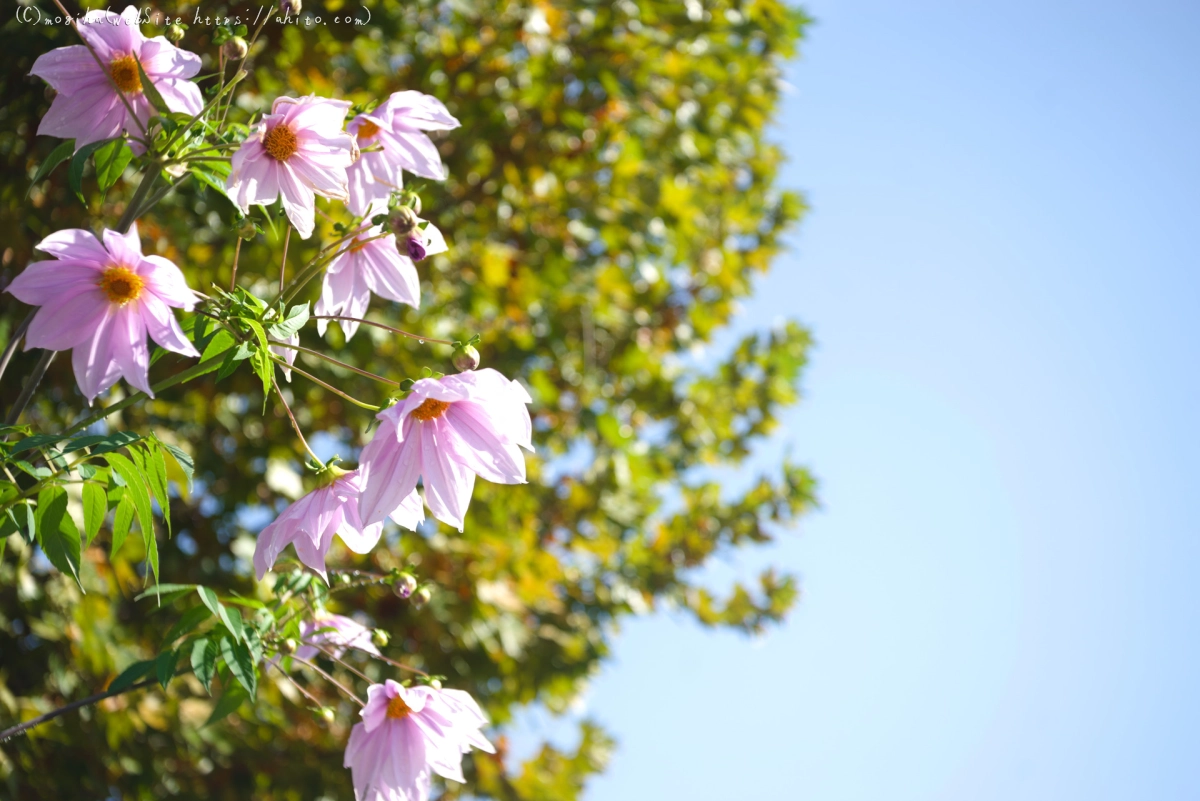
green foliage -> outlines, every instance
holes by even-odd
[[[472,342],[484,362],[530,387],[537,449],[524,487],[477,485],[464,531],[386,532],[386,542],[367,558],[334,549],[330,563],[391,576],[409,570],[433,593],[419,610],[378,581],[325,586],[281,567],[276,584],[253,582],[246,520],[271,516],[290,501],[306,459],[281,408],[266,401],[275,370],[267,340],[299,333],[305,347],[334,350],[345,363],[399,382],[430,369],[449,371],[452,351],[364,327],[349,343],[333,324],[323,344],[308,316],[316,284],[286,305],[271,303],[285,244],[270,209],[241,218],[221,189],[228,164],[203,161],[138,227],[146,248],[181,265],[192,285],[219,299],[219,322],[196,316],[184,322],[212,374],[123,409],[100,434],[35,435],[66,430],[81,414],[68,359],[56,359],[22,427],[0,431],[15,474],[0,482],[0,727],[121,682],[152,680],[168,688],[137,690],[42,727],[0,750],[0,778],[12,798],[105,797],[114,787],[123,798],[298,799],[351,794],[340,754],[358,709],[318,682],[301,684],[334,712],[331,722],[275,671],[258,664],[266,638],[294,636],[295,622],[254,605],[325,603],[332,611],[362,610],[391,637],[385,655],[472,692],[500,727],[500,753],[466,759],[468,786],[447,785],[443,797],[570,801],[607,762],[615,743],[593,723],[582,723],[576,749],[546,748],[522,765],[507,755],[502,732],[518,705],[537,702],[562,712],[600,665],[621,618],[671,605],[707,624],[754,632],[782,619],[796,597],[795,580],[773,570],[721,594],[699,582],[698,571],[714,554],[768,542],[815,502],[807,471],[784,463],[734,494],[709,479],[705,468],[738,467],[796,396],[810,340],[796,323],[748,337],[714,358],[710,344],[781,248],[780,237],[804,209],[799,198],[772,185],[783,155],[763,138],[778,102],[781,61],[792,56],[805,19],[779,0],[585,3],[365,0],[370,26],[268,26],[251,54],[239,127],[281,94],[336,94],[368,108],[394,90],[417,88],[442,98],[464,126],[437,139],[450,175],[444,183],[412,181],[427,217],[447,235],[451,252],[421,262],[421,310],[374,302],[372,317],[434,338]],[[123,147],[101,143],[81,160],[34,131],[48,104],[42,85],[25,77],[38,54],[75,42],[65,26],[33,27],[4,21],[0,145],[0,285],[36,258],[31,245],[55,230],[119,218],[136,188]],[[342,458],[352,461],[373,418],[336,395],[297,377],[284,386],[303,429],[330,433]],[[299,353],[296,365],[351,396],[381,403],[386,398],[368,378]],[[288,246],[288,271],[310,261],[348,219],[338,204],[326,204],[315,236]],[[160,110],[158,143],[184,154],[204,131]],[[0,389],[0,408],[9,409],[38,354],[16,354]],[[181,43],[215,67],[214,28],[198,24]],[[166,379],[195,363],[159,350],[150,380]],[[0,345],[27,311],[0,294]],[[238,231],[246,228],[235,291],[226,293]],[[398,675],[378,662],[354,662],[375,680]],[[356,676],[322,657],[321,667],[352,685]],[[325,18],[360,4],[325,0]],[[203,12],[236,15],[240,7],[214,1]],[[34,558],[36,541],[57,571]]]

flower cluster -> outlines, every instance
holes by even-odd
[[[314,311],[319,335],[336,319],[348,339],[364,323],[372,296],[418,308],[422,289],[415,262],[448,250],[442,231],[420,216],[420,200],[403,188],[405,173],[442,181],[447,174],[430,133],[449,131],[460,125],[441,101],[416,91],[396,91],[372,109],[354,114],[348,101],[323,97],[277,97],[261,119],[227,126],[234,86],[249,74],[243,70],[227,82],[226,61],[242,61],[253,51],[240,31],[221,39],[220,80],[201,94],[200,57],[176,47],[185,30],[172,27],[171,40],[141,34],[136,8],[119,13],[92,10],[78,22],[83,44],[61,48],[37,58],[32,70],[57,92],[38,133],[74,140],[75,150],[105,142],[130,149],[146,172],[116,229],[57,231],[36,245],[49,259],[31,262],[4,290],[35,308],[24,331],[25,349],[70,350],[79,390],[90,405],[121,378],[144,393],[215,371],[222,377],[246,360],[263,380],[264,393],[277,392],[305,448],[307,444],[274,374],[310,376],[295,362],[300,346],[300,331],[310,319],[308,304],[286,305],[309,278],[324,273]],[[476,477],[505,485],[526,481],[525,451],[532,451],[531,397],[520,384],[478,364],[477,338],[456,345],[453,363],[462,372],[397,382],[403,390],[375,409],[378,424],[353,471],[315,460],[316,488],[286,508],[259,533],[253,559],[254,574],[263,581],[290,544],[301,563],[328,584],[327,560],[336,538],[355,554],[367,554],[379,545],[387,519],[414,532],[424,527],[426,506],[436,520],[463,531]],[[159,255],[144,255],[136,221],[166,192],[152,193],[160,172],[181,178],[200,170],[218,170],[227,196],[242,213],[236,235],[249,239],[259,230],[249,217],[253,207],[278,204],[302,240],[315,235],[318,197],[344,204],[334,241],[270,304],[236,286],[236,254],[231,289],[214,297],[190,289],[179,266]],[[481,732],[488,720],[471,696],[435,682],[410,687],[389,679],[369,687],[361,721],[352,729],[345,757],[359,801],[425,801],[434,775],[462,782],[461,756],[472,748],[494,751]],[[305,601],[303,621],[279,614],[280,633],[256,629],[254,644],[268,648],[262,661],[284,672],[318,658],[342,660],[351,649],[390,663],[380,650],[387,636]],[[137,472],[169,447],[155,440],[155,448],[105,456],[126,530],[134,512],[151,548],[150,490],[166,516],[165,479],[140,484]],[[220,619],[219,630],[194,642],[193,668],[211,681],[212,653],[228,659],[233,647],[249,649],[251,638],[212,594],[201,594],[205,607]],[[147,336],[166,351],[206,361],[158,385],[150,382],[152,358]],[[429,598],[429,589],[397,571],[396,593],[415,604]],[[253,694],[254,683],[241,664],[234,674]],[[181,327],[173,309],[199,313]],[[281,604],[297,597],[294,587],[280,594]],[[221,350],[212,330],[226,337]]]

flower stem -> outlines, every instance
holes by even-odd
[[[272,360],[286,368],[302,376],[336,394],[355,405],[364,409],[377,412],[381,410],[381,407],[369,404],[358,400],[325,382],[319,379],[294,365],[287,365],[286,361],[279,357],[271,354]]]
[[[130,200],[117,224],[117,233],[125,234],[140,215],[141,211],[140,207],[143,201],[158,178],[158,172],[156,166],[155,169],[144,174],[142,179]]]
[[[0,377],[2,377],[13,354],[16,350],[21,340],[24,336],[33,319],[36,309],[32,309],[12,333],[2,355],[0,355]]]
[[[352,321],[361,324],[379,328],[420,341],[453,346],[455,343],[451,341],[423,336],[409,332],[384,324],[360,318],[336,315],[314,315],[311,319],[320,319]]]
[[[281,296],[285,288],[286,262],[292,227],[289,223],[285,230],[285,238],[283,248],[279,281],[279,292]]]
[[[270,344],[306,353],[325,360],[335,365],[388,385],[399,386],[399,382],[394,381],[346,363],[313,349],[277,340],[271,339]]]
[[[366,705],[354,692],[347,688],[318,666],[307,660],[301,658],[293,654],[292,657],[295,661],[305,665],[322,676],[340,690],[348,697],[356,701],[361,707]]]
[[[42,356],[31,373],[21,393],[15,403],[6,420],[6,425],[14,425],[19,419],[24,410],[32,398],[49,365],[58,351],[44,350]]]
[[[320,459],[311,448],[302,432],[296,419],[274,377],[272,375],[272,385],[280,400],[290,420],[293,427],[305,449],[313,460],[319,464],[322,463]]]
[[[235,252],[233,261],[230,288],[231,293],[236,290],[236,283],[238,263],[241,248],[243,240],[239,234],[235,247]]]

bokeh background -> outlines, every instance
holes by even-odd
[[[492,336],[484,356],[515,371],[547,366],[528,354],[561,343],[547,386],[562,389],[601,366],[581,359],[581,342],[602,332],[594,358],[653,333],[651,353],[713,375],[746,337],[783,331],[768,363],[806,396],[798,407],[781,389],[768,403],[780,423],[731,467],[728,453],[687,451],[646,478],[714,482],[735,506],[760,474],[776,476],[787,458],[818,477],[820,505],[792,532],[764,523],[774,542],[755,548],[694,523],[738,516],[706,506],[671,533],[686,555],[661,582],[660,560],[627,549],[655,539],[650,531],[582,537],[597,551],[620,544],[591,582],[559,574],[530,555],[545,539],[535,511],[548,495],[521,499],[522,530],[502,529],[513,496],[480,496],[469,556],[483,559],[491,594],[481,600],[469,587],[428,620],[372,599],[371,614],[417,636],[456,624],[484,627],[463,677],[506,724],[508,784],[490,773],[466,791],[499,798],[671,799],[1191,799],[1199,795],[1196,566],[1197,392],[1197,130],[1200,10],[1185,2],[866,2],[809,0],[800,59],[783,62],[784,22],[758,18],[772,45],[765,58],[749,41],[719,39],[751,5],[702,3],[417,4],[395,21],[397,42],[419,25],[454,23],[463,42],[486,22],[498,32],[533,24],[536,36],[566,36],[557,9],[617,14],[626,38],[567,42],[576,61],[543,50],[535,86],[566,88],[565,72],[622,66],[614,47],[645,67],[626,90],[630,119],[593,114],[611,98],[583,86],[583,121],[564,114],[562,124],[645,145],[613,173],[647,206],[626,207],[616,221],[590,220],[606,246],[589,246],[563,214],[576,193],[543,180],[544,195],[459,139],[442,143],[452,167],[479,180],[448,186],[447,223],[479,248],[430,274],[438,309],[460,321],[511,316],[513,330]],[[349,797],[337,763],[338,733],[318,733],[294,706],[271,696],[259,725],[247,706],[225,731],[183,738],[200,767],[180,758],[174,706],[123,709],[43,734],[16,755],[22,770],[55,765],[68,752],[132,797],[158,797],[164,789],[92,743],[101,725],[129,758],[174,777],[184,797],[291,797]],[[61,682],[70,639],[36,643],[0,631],[0,675],[24,698],[71,696],[149,648],[155,629],[122,605],[123,650],[72,684]],[[455,42],[421,39],[418,57],[393,63],[407,80],[469,71],[476,82],[432,90],[482,107],[500,132],[510,123],[492,88],[509,77],[522,110],[542,109],[571,97],[520,86],[514,64],[455,60]],[[619,484],[613,455],[630,447],[618,426],[588,446],[572,447],[596,422],[560,405],[558,453],[538,470],[574,485],[573,521],[604,521],[590,506]],[[225,486],[211,524],[196,522],[195,545],[215,562],[277,497],[247,463],[242,496]],[[802,192],[810,208],[800,225],[755,243],[733,242],[664,214],[659,209],[745,225],[779,206],[774,188]],[[764,144],[751,184],[701,130],[723,98],[739,109],[740,121],[789,157],[779,166]],[[651,273],[617,259],[628,248],[668,275],[654,230],[689,256],[683,271],[716,287],[719,300],[631,290]],[[719,603],[770,567],[799,576],[800,600],[780,624],[790,593],[759,609]],[[541,626],[572,628],[541,604],[545,587],[563,588],[587,610],[585,649],[557,648]],[[547,147],[583,186],[601,165],[547,117],[521,133]],[[463,558],[410,538],[398,550],[422,553],[448,587],[468,575]],[[599,322],[578,313],[600,273],[621,290],[614,314]],[[206,436],[237,430],[218,394],[195,402]],[[539,222],[521,255],[537,269],[507,271],[513,216]],[[323,85],[331,52],[306,52],[295,86]],[[524,321],[513,308],[554,291],[556,316]],[[594,591],[617,575],[642,592],[644,604]],[[747,390],[731,398],[707,385],[708,415],[759,396]],[[656,389],[637,401],[668,419],[680,399]],[[41,223],[2,217],[18,252]],[[658,178],[678,172],[697,177],[701,189],[674,195]],[[244,589],[234,558],[205,575]],[[808,509],[807,475],[778,491]],[[695,341],[677,342],[678,313],[694,314]],[[537,649],[508,653],[511,633],[529,630]],[[654,358],[619,365],[631,387]],[[648,437],[662,435],[652,420],[620,419]],[[730,266],[710,273],[704,254],[716,247]],[[36,598],[51,620],[69,601]],[[523,170],[542,165],[542,152],[513,158]],[[802,332],[779,323],[799,319],[814,333],[811,351]],[[313,394],[315,421],[338,417]],[[666,30],[670,48],[653,50],[653,31]],[[448,279],[479,270],[466,291]],[[748,73],[764,79],[753,92],[737,82]],[[14,673],[16,659],[47,674]],[[721,99],[694,91],[716,81]],[[502,560],[490,548],[516,540]],[[738,105],[765,92],[772,103]],[[811,361],[800,379],[797,353]]]
[[[671,798],[1076,800],[1191,799],[1200,795],[1198,664],[1198,385],[1194,375],[1200,348],[1199,216],[1200,8],[1183,2],[865,2],[813,0],[804,7],[814,19],[800,60],[789,65],[780,121],[771,135],[791,156],[780,181],[805,192],[812,209],[736,324],[743,331],[791,313],[810,323],[817,343],[805,381],[806,401],[783,418],[787,433],[759,452],[764,461],[791,447],[820,477],[822,508],[763,557],[801,572],[803,598],[783,628],[757,640],[705,632],[669,614],[627,625],[588,705],[620,738],[622,747],[588,799]],[[760,563],[756,555],[706,573],[716,586]]]

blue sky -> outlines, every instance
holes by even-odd
[[[787,448],[821,477],[823,507],[774,548],[730,559],[710,572],[715,585],[775,562],[801,574],[805,597],[788,623],[761,640],[711,632],[668,612],[624,626],[612,661],[587,695],[587,710],[621,739],[610,769],[588,792],[588,801],[927,799],[1013,800],[1191,799],[1200,797],[1200,728],[1197,485],[1200,256],[1200,7],[1183,3],[813,2],[805,4],[815,19],[776,133],[792,156],[783,182],[805,192],[814,209],[745,312],[741,329],[787,314],[810,324],[820,345],[805,380],[806,400],[786,417],[784,433],[762,449],[764,464]]]

